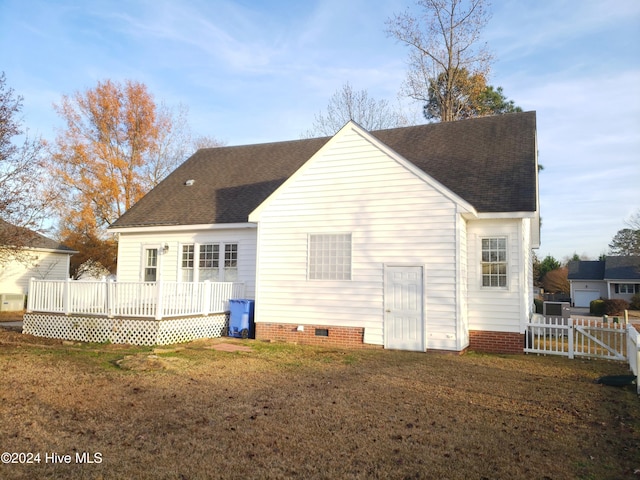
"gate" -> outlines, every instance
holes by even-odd
[[[614,360],[627,361],[627,328],[624,323],[606,322],[599,318],[577,318],[545,317],[536,313],[526,327],[526,336],[525,353],[533,353],[549,355],[561,355],[570,358],[577,356]]]

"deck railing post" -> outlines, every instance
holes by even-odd
[[[200,284],[202,291],[200,297],[201,302],[200,309],[203,316],[208,314],[210,312],[211,296],[211,282],[208,280],[206,280]]]
[[[156,296],[157,294],[156,303],[156,311],[155,320],[161,320],[163,316],[163,286],[161,281],[156,281]]]
[[[34,285],[35,281],[34,277],[30,277],[29,282],[29,287],[27,293],[27,307],[26,312],[30,314],[33,310],[33,303],[36,295],[35,292]]]
[[[105,276],[105,293],[106,309],[106,313],[108,318],[114,318],[114,308],[115,298],[114,300],[113,295],[112,280],[107,280]]]
[[[66,278],[63,287],[63,312],[65,315],[69,315],[71,311],[71,294],[70,290],[71,280],[70,278]]]

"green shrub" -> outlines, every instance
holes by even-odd
[[[604,300],[600,299],[596,300],[594,300],[590,302],[590,312],[592,315],[596,315],[600,316],[605,314],[605,311]]]
[[[629,309],[629,304],[626,300],[620,299],[608,299],[604,301],[604,314],[609,315],[623,315],[624,311]]]
[[[630,309],[635,310],[640,310],[640,293],[633,295],[630,302],[629,307]]]

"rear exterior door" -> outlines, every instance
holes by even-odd
[[[385,266],[384,306],[384,344],[385,348],[416,351],[425,351],[425,339],[423,301],[423,266]]]

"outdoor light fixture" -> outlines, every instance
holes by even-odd
[[[165,243],[163,247],[163,253],[165,254],[169,251],[169,247],[168,243]]]

